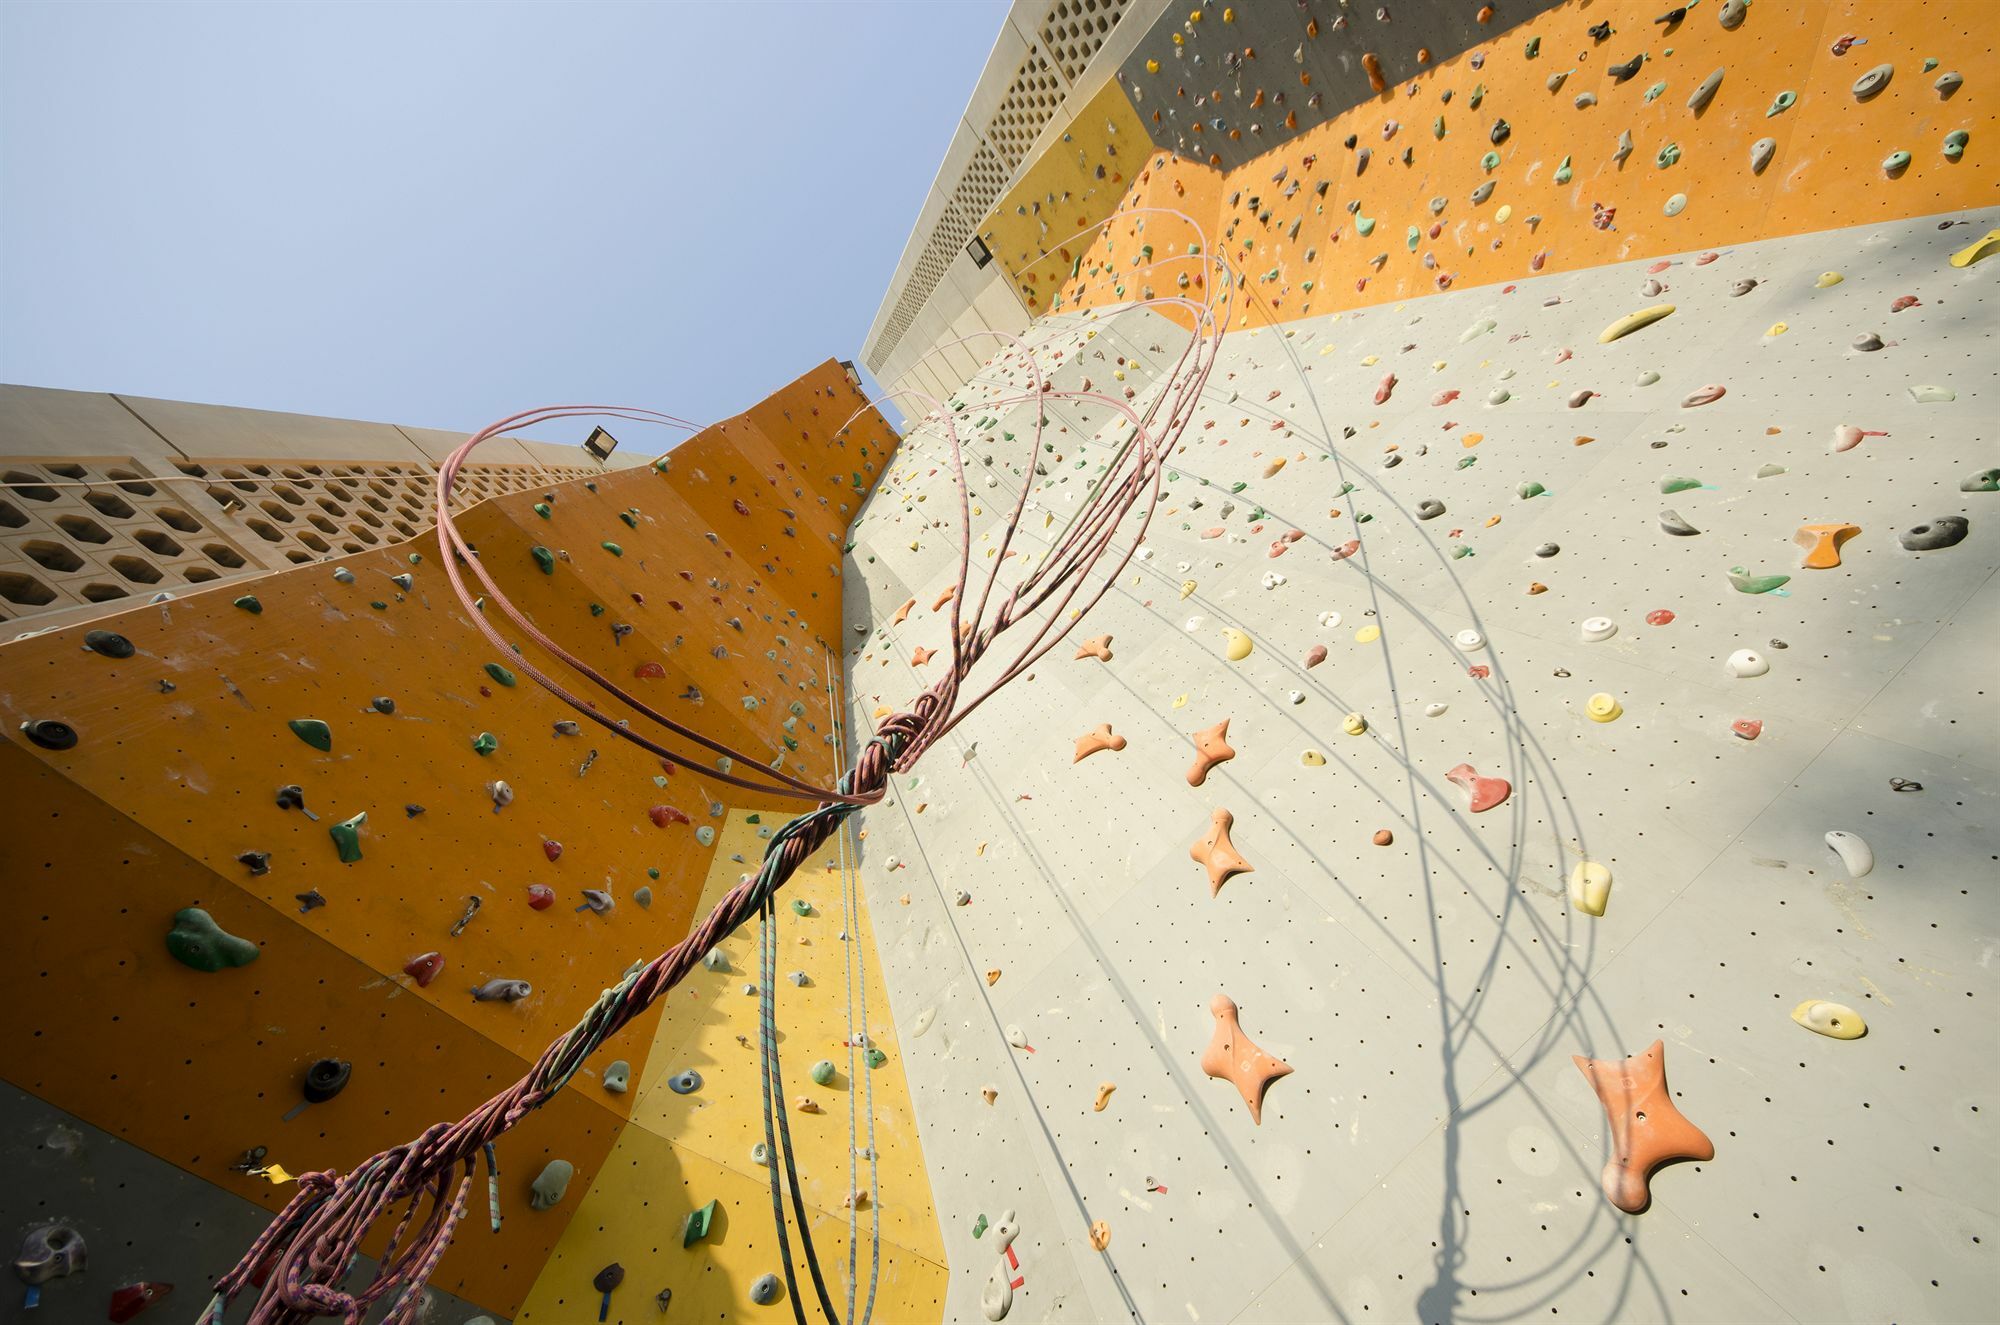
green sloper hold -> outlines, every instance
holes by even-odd
[[[1573,173],[1570,156],[1566,155],[1562,160],[1554,173],[1554,181],[1559,185],[1567,185],[1573,177]]]
[[[533,505],[533,509],[537,515],[546,520],[552,519],[552,509],[548,503],[544,502],[538,502]]]
[[[260,950],[256,943],[227,934],[204,909],[186,908],[176,913],[166,943],[169,953],[186,966],[209,973],[246,965],[258,958]]]
[[[1548,494],[1546,488],[1538,482],[1529,481],[1521,484],[1517,487],[1517,495],[1521,500],[1530,499],[1536,496]]]
[[[329,833],[335,843],[341,863],[356,863],[362,859],[360,844],[360,829],[366,822],[367,816],[365,811],[329,827]]]
[[[1731,583],[1739,592],[1750,594],[1762,594],[1778,589],[1789,581],[1790,576],[1780,574],[1753,576],[1747,573],[1745,567],[1732,567],[1728,574]]]
[[[835,1068],[832,1062],[828,1060],[819,1060],[813,1064],[809,1071],[810,1078],[817,1084],[823,1086],[831,1085],[835,1077]]]
[[[602,616],[607,609],[603,604],[594,602],[589,605],[589,612],[594,617]]]
[[[545,575],[553,575],[555,571],[556,560],[553,553],[546,546],[537,545],[531,548],[531,554],[537,565]]]
[[[261,614],[263,609],[260,600],[254,595],[246,594],[232,601],[234,606],[251,614]]]
[[[636,529],[638,524],[637,517],[632,513],[628,511],[619,513],[619,519],[630,528]]]
[[[502,686],[511,688],[517,685],[516,676],[508,669],[496,662],[489,662],[484,665],[484,669],[491,679]]]
[[[622,548],[619,544],[607,540],[600,543],[601,548],[613,554],[613,555],[622,557]]]
[[[751,813],[745,817],[745,822],[751,824],[757,824],[761,823],[761,815],[757,813]]]
[[[704,1239],[709,1232],[718,1207],[717,1201],[712,1200],[705,1205],[690,1212],[685,1221],[683,1231],[683,1244],[684,1248]]]
[[[1989,469],[1974,475],[1961,482],[1958,489],[1964,492],[2000,492],[2000,469]]]
[[[331,729],[326,722],[312,718],[298,718],[289,721],[290,730],[304,742],[310,746],[323,752],[330,752],[332,741]]]
[[[1699,479],[1683,476],[1667,476],[1660,481],[1659,490],[1662,494],[1670,494],[1693,489],[1700,489],[1703,485]]]
[[[492,733],[482,731],[472,740],[472,747],[476,753],[482,756],[492,753],[498,747],[498,739]]]
[[[1370,236],[1376,225],[1376,219],[1357,215],[1355,219],[1355,227],[1358,234],[1363,237]]]

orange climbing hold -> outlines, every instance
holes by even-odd
[[[896,611],[891,620],[891,625],[901,624],[916,604],[916,600],[912,598],[906,602]]]
[[[1089,639],[1082,644],[1074,656],[1079,660],[1093,657],[1106,662],[1112,661],[1111,643],[1114,636],[1106,634]]]
[[[1374,92],[1381,93],[1385,91],[1387,86],[1379,58],[1373,52],[1362,54],[1361,62]]]
[[[920,667],[925,665],[938,651],[917,646],[911,660],[911,666]]]
[[[1240,1028],[1238,1006],[1224,994],[1219,993],[1211,1000],[1210,1009],[1215,1021],[1212,1037],[1200,1060],[1201,1068],[1210,1078],[1229,1081],[1237,1087],[1255,1124],[1260,1125],[1262,1101],[1270,1083],[1294,1071],[1283,1060],[1261,1049]]]
[[[953,584],[943,591],[931,606],[931,610],[935,612],[942,609],[958,592],[958,584]]]
[[[1650,1203],[1649,1176],[1659,1165],[1679,1159],[1708,1160],[1714,1157],[1713,1142],[1678,1110],[1668,1090],[1665,1077],[1663,1041],[1656,1040],[1644,1053],[1618,1061],[1573,1057],[1573,1061],[1590,1082],[1604,1108],[1610,1128],[1611,1154],[1601,1174],[1601,1186],[1608,1199],[1621,1210],[1635,1214],[1644,1211]]]
[[[1229,835],[1234,820],[1231,811],[1219,808],[1212,812],[1210,830],[1190,848],[1190,857],[1207,869],[1211,886],[1211,896],[1217,895],[1222,885],[1236,875],[1255,871],[1253,866],[1235,849]]]
[[[1080,762],[1090,755],[1107,750],[1115,752],[1123,750],[1127,744],[1126,738],[1113,733],[1109,723],[1103,723],[1084,735],[1076,738],[1073,763]]]
[[[1236,753],[1226,740],[1229,719],[1225,718],[1214,726],[1192,734],[1198,755],[1185,776],[1188,784],[1194,787],[1202,786],[1206,778],[1215,765],[1233,759]]]
[[[1840,546],[1861,532],[1860,526],[1848,523],[1803,524],[1795,533],[1794,541],[1807,552],[1801,563],[1802,568],[1826,569],[1841,566]]]

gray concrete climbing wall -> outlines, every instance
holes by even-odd
[[[1068,641],[964,724],[866,816],[864,873],[952,1273],[947,1318],[974,1321],[996,1256],[985,1225],[1017,1213],[1015,1320],[1969,1320],[1990,1315],[1996,1277],[1994,949],[2000,718],[1990,658],[2000,634],[1993,353],[2000,262],[1947,263],[2000,219],[1990,211],[1839,230],[1522,281],[1229,335],[1136,563]],[[938,680],[950,625],[933,603],[957,578],[960,537],[941,427],[917,426],[858,524],[845,583],[854,730]],[[1046,452],[1030,458],[1031,416],[984,407],[1030,381],[1011,350],[964,390],[977,577],[1025,480],[1036,485],[1017,545],[1033,559],[1058,535],[1124,428],[1052,403]],[[1616,1209],[1599,1186],[1612,1147],[1606,1112],[1571,1056],[1619,1061],[1662,1040],[1670,1102],[1713,1142],[1714,1158],[1660,1167],[1643,1214]],[[1187,333],[1143,307],[1042,320],[1027,340],[1060,389],[1130,387],[1143,407]],[[1217,993],[1238,1003],[1242,1032],[1289,1065],[1254,1124],[1235,1085],[1203,1074]],[[1189,851],[1221,808],[1249,865],[1216,893]],[[1840,1003],[1867,1022],[1859,1040],[1816,1035],[1791,1015],[1807,1001]],[[1193,734],[1226,719],[1234,757],[1192,788]],[[1799,528],[1852,523],[1833,568],[1803,568]],[[1587,861],[1611,876],[1601,918],[1572,903],[1568,880]],[[1512,790],[1480,814],[1447,775],[1462,763]],[[1674,313],[1610,344],[1599,333],[1623,315],[1667,301]],[[1076,739],[1106,722],[1127,744],[1074,761]],[[1913,528],[1949,529],[1970,522],[1955,546],[1911,551]],[[1827,845],[1836,830],[1873,850],[1865,873]],[[1108,633],[1111,660],[1071,655]],[[1740,649],[1769,670],[1736,675]],[[1225,630],[1253,646],[1232,662]]]

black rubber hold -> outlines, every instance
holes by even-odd
[[[326,1058],[315,1061],[307,1070],[303,1086],[303,1092],[306,1099],[315,1104],[325,1102],[337,1096],[347,1085],[351,1077],[352,1067],[349,1061]]]
[[[78,743],[79,738],[75,729],[60,721],[51,719],[40,719],[23,722],[20,729],[30,742],[42,748],[57,751],[73,749]]]

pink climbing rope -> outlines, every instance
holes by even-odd
[[[498,1180],[491,1144],[568,1082],[596,1048],[673,987],[721,940],[756,912],[855,809],[881,800],[891,774],[911,768],[926,749],[1052,648],[1102,599],[1141,545],[1159,497],[1167,459],[1191,419],[1219,350],[1228,304],[1219,318],[1209,295],[1202,302],[1172,297],[1151,304],[1187,308],[1194,327],[1162,390],[1142,414],[1123,399],[1093,391],[1056,392],[1046,383],[1025,340],[1001,335],[1028,355],[1033,390],[985,402],[990,408],[1063,399],[1099,403],[1130,424],[1133,432],[1039,568],[1006,591],[989,618],[987,610],[1034,485],[1033,457],[1041,453],[1045,412],[1038,408],[1022,489],[969,620],[962,613],[971,570],[971,511],[956,420],[946,404],[914,391],[943,425],[959,490],[959,574],[950,609],[951,668],[937,684],[881,723],[837,788],[815,787],[682,725],[615,684],[543,633],[507,597],[454,523],[449,500],[467,455],[502,432],[561,418],[590,416],[694,426],[671,416],[629,407],[555,406],[517,413],[470,436],[440,468],[436,516],[446,575],[475,627],[522,671],[591,722],[673,764],[743,789],[812,802],[815,806],[776,833],[761,870],[734,887],[684,940],[621,978],[523,1077],[456,1122],[435,1124],[414,1140],[376,1154],[346,1173],[319,1171],[300,1175],[297,1192],[230,1271],[219,1278],[203,1320],[219,1325],[233,1299],[254,1287],[251,1325],[296,1325],[330,1317],[352,1325],[385,1302],[384,1325],[410,1325],[420,1308],[422,1290],[460,1227],[479,1157],[487,1155],[490,1184]],[[576,695],[516,650],[490,619],[463,575],[469,565],[489,605],[531,641],[606,694],[685,741],[762,772],[755,779],[724,772],[633,730]],[[1047,607],[1046,620],[993,682],[961,705],[960,686],[1001,633]],[[396,1220],[373,1279],[352,1291],[344,1287],[371,1228],[393,1214]],[[1125,517],[1143,501],[1145,510],[1115,566],[1079,605],[1086,583],[1112,551]],[[1226,266],[1205,258],[1220,274],[1218,285],[1232,289]]]

